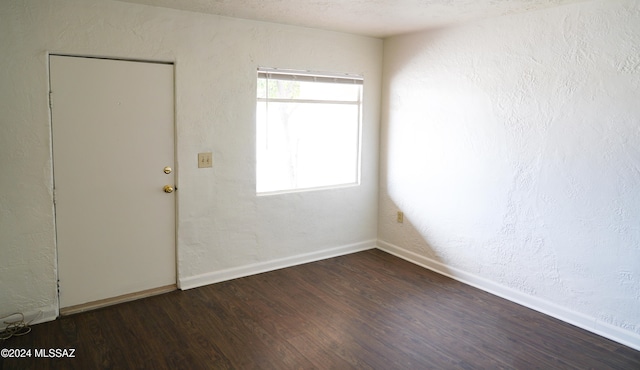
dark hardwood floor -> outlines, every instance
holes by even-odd
[[[9,369],[346,369],[640,369],[640,352],[414,265],[378,250],[372,250],[185,291],[179,291],[62,318],[55,321],[33,326],[31,333],[0,342],[0,348],[35,349],[75,349],[75,358],[26,358],[0,359],[0,368]]]

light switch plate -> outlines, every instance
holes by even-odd
[[[212,157],[212,153],[210,152],[206,152],[204,153],[198,153],[198,168],[207,168],[212,167],[213,162]]]

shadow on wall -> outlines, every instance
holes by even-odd
[[[489,22],[385,39],[381,113],[379,224],[378,236],[381,249],[420,257],[421,264],[445,265],[456,274],[464,274],[487,286],[551,311],[557,316],[579,321],[587,328],[602,330],[601,322],[613,337],[625,337],[636,343],[639,329],[638,290],[640,195],[638,108],[638,70],[629,55],[638,55],[632,35],[637,35],[639,10],[636,1],[605,6],[605,2],[592,2],[572,7],[496,19]],[[395,211],[404,211],[405,225],[395,225]]]
[[[510,148],[500,121],[486,92],[475,85],[470,77],[454,65],[431,63],[431,53],[437,53],[440,35],[447,30],[437,30],[429,32],[393,38],[385,42],[385,54],[383,91],[389,92],[382,99],[381,153],[380,162],[381,167],[379,237],[381,247],[403,252],[411,259],[439,272],[450,275],[449,265],[476,272],[492,257],[482,253],[482,248],[495,242],[496,236],[509,232],[508,196],[516,185],[512,167],[508,161]],[[395,220],[396,210],[404,211],[405,223],[399,225]]]
[[[385,54],[394,56],[384,60],[383,67],[383,91],[388,92],[382,96],[381,117],[380,170],[380,188],[378,234],[378,245],[380,249],[442,274],[451,276],[452,272],[447,266],[446,256],[442,255],[446,248],[436,248],[438,241],[430,225],[436,224],[429,217],[439,215],[446,217],[431,200],[447,202],[446,189],[437,189],[433,187],[441,182],[428,176],[437,171],[429,171],[425,167],[432,165],[441,170],[453,168],[442,155],[448,147],[446,137],[439,140],[444,150],[423,145],[420,137],[427,135],[425,117],[420,110],[428,109],[429,101],[422,93],[410,96],[401,96],[404,89],[417,83],[411,79],[415,76],[398,76],[398,71],[402,71],[429,48],[425,46],[437,42],[440,30],[433,30],[427,33],[419,33],[385,41]],[[397,212],[403,212],[403,222],[399,222]],[[450,204],[445,209],[454,210],[457,206]],[[424,47],[406,47],[417,43]],[[439,194],[434,199],[433,194]]]
[[[384,210],[381,214],[379,222],[379,229],[391,231],[396,235],[401,235],[401,240],[395,244],[382,238],[378,239],[378,248],[386,252],[414,263],[426,268],[447,276],[452,276],[452,273],[445,263],[423,234],[428,235],[428,229],[420,233],[412,220],[419,215],[408,207],[401,207],[388,198],[384,200]],[[406,250],[406,246],[412,246]]]

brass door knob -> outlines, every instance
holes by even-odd
[[[167,193],[171,193],[175,190],[174,189],[171,185],[165,185],[163,188],[164,192]]]

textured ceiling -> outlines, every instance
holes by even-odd
[[[122,1],[234,17],[338,31],[376,37],[382,37],[439,27],[471,20],[529,11],[555,6],[586,1],[584,0],[119,0]]]

